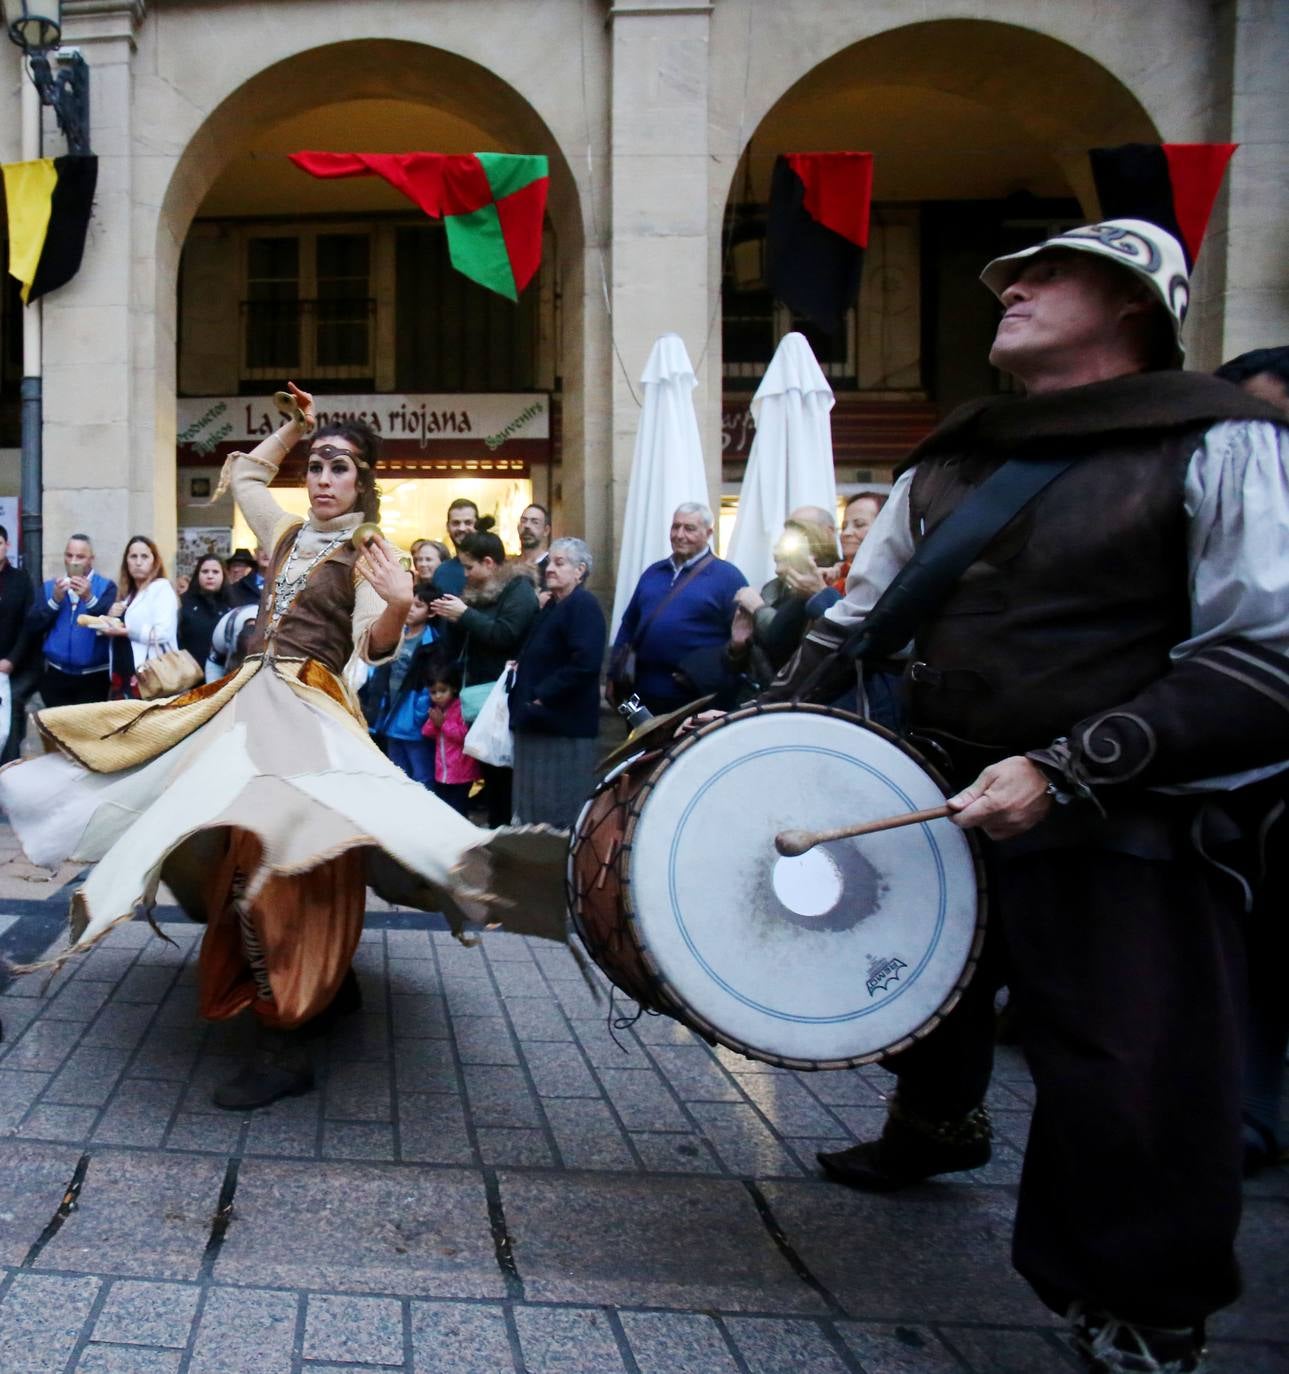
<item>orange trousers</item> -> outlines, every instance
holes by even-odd
[[[352,850],[301,875],[269,878],[250,904],[239,896],[246,877],[260,862],[260,842],[251,832],[235,830],[213,881],[208,908],[210,916],[199,956],[200,1014],[209,1020],[229,1019],[250,1006],[268,1027],[291,1030],[329,1006],[352,962],[362,931],[366,891],[362,851]]]

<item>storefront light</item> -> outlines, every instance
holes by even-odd
[[[59,46],[61,38],[61,0],[6,0],[5,9],[10,21],[8,30],[11,40],[29,54],[46,52]]]
[[[72,49],[58,55],[62,37],[61,0],[4,0],[10,40],[22,49],[28,60],[29,74],[40,95],[41,102],[54,110],[59,127],[67,139],[68,153],[79,156],[90,155],[90,118],[89,69],[80,53]],[[56,74],[51,65],[50,53],[55,53],[59,69]]]

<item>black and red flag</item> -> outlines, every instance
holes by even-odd
[[[791,153],[777,158],[773,172],[766,241],[767,281],[775,297],[797,314],[807,318],[832,335],[838,333],[858,292],[863,253],[868,241],[874,156],[866,152]]]
[[[1229,143],[1156,145],[1135,143],[1108,148],[1093,148],[1089,155],[1102,220],[1132,218],[1150,222],[1172,234],[1182,246],[1188,270],[1192,270],[1228,163],[1238,144]]]

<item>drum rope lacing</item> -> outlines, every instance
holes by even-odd
[[[589,846],[596,859],[594,877],[586,883],[566,877],[566,898],[571,912],[581,911],[589,891],[602,889],[610,879],[617,881],[614,863],[630,851],[630,843],[621,843],[615,833],[605,846],[597,843],[600,833],[611,821],[616,822],[627,801],[622,789],[614,782],[615,803],[604,810],[591,826],[577,837],[575,848],[580,851],[583,846]],[[615,1044],[625,1055],[631,1049],[619,1040],[616,1032],[631,1030],[644,1014],[656,1018],[664,1013],[645,1004],[611,980],[606,1027]],[[578,929],[594,961],[598,963],[600,951],[614,957],[633,948],[622,926],[615,926],[606,939],[593,934],[579,920]],[[616,1007],[616,997],[620,991],[635,1003],[635,1014],[618,1014]],[[569,875],[575,871],[570,864]]]

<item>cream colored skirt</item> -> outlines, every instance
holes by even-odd
[[[565,940],[564,834],[540,826],[481,831],[402,772],[376,748],[344,702],[348,694],[335,678],[309,663],[311,687],[299,668],[253,659],[218,691],[203,688],[167,703],[107,703],[42,712],[37,720],[53,752],[0,769],[0,800],[31,863],[52,868],[67,860],[95,865],[85,884],[72,895],[71,947],[57,960],[90,947],[118,922],[151,905],[163,880],[194,919],[208,920],[203,894],[231,829],[250,831],[261,841],[261,867],[248,877],[249,900],[270,876],[298,875],[353,849],[363,850],[368,882],[381,896],[396,904],[444,912],[457,931],[487,924],[558,940]]]

